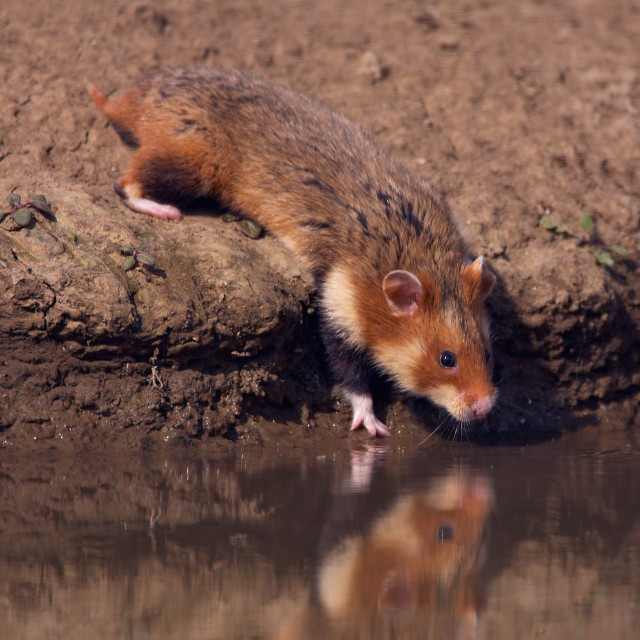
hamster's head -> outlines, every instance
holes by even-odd
[[[392,375],[399,387],[413,394],[424,396],[445,409],[457,420],[466,421],[484,418],[496,403],[497,391],[491,380],[493,361],[488,324],[484,303],[495,282],[495,276],[487,267],[482,257],[461,266],[459,272],[446,278],[439,285],[431,275],[400,270],[389,272],[383,280],[382,289],[388,306],[385,330],[377,333],[372,350],[379,367]]]

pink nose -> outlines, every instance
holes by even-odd
[[[470,405],[470,409],[475,419],[480,419],[485,417],[489,413],[492,408],[493,404],[493,398],[486,396],[488,397],[482,397],[477,399]]]

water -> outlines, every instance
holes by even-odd
[[[148,456],[103,455],[0,456],[0,639],[174,639],[261,638],[279,640],[298,638],[637,638],[640,612],[640,453],[629,444],[606,451],[571,438],[532,447],[484,447],[438,441],[420,449],[394,441],[380,444],[344,440],[311,450],[234,450],[223,455],[195,451]]]

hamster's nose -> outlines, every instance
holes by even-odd
[[[490,396],[485,396],[476,399],[470,406],[470,409],[473,415],[474,419],[480,419],[485,417],[489,413],[493,406],[493,398]]]

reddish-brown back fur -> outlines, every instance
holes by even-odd
[[[182,178],[190,185],[211,183],[209,195],[220,196],[225,204],[250,215],[288,243],[299,247],[299,254],[317,274],[340,259],[358,256],[362,264],[377,259],[382,243],[391,252],[416,253],[415,236],[384,216],[383,194],[395,199],[419,194],[426,217],[441,208],[440,196],[428,184],[413,177],[379,150],[362,128],[333,111],[290,89],[272,86],[238,72],[184,67],[153,75],[122,96],[99,107],[112,122],[128,129],[140,143],[127,177],[144,185],[155,180],[154,166],[170,165],[177,156]],[[446,215],[439,221],[437,215],[430,219],[434,237],[450,235],[453,225]],[[455,231],[450,241],[444,240],[442,250],[463,248]],[[413,262],[421,265],[423,256],[415,255]],[[366,217],[369,229],[362,224]]]

